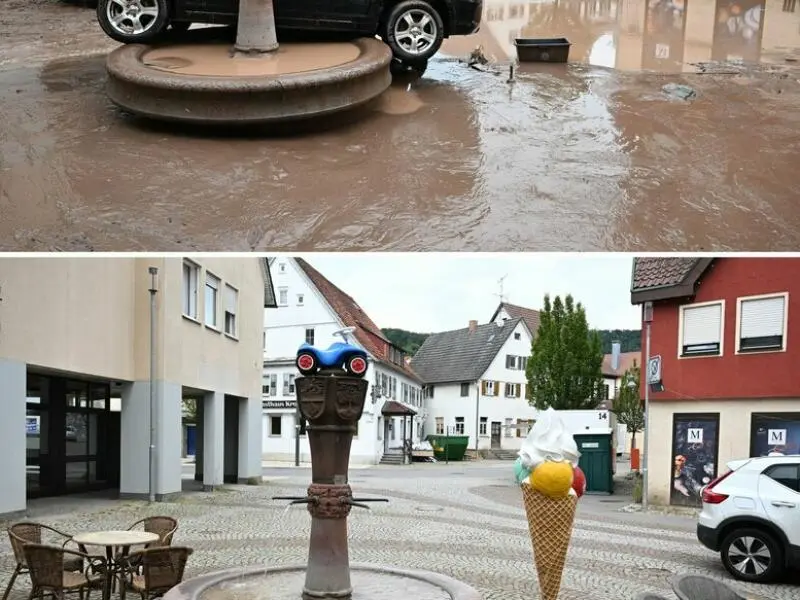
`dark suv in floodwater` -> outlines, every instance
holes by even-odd
[[[389,45],[396,60],[410,67],[423,67],[429,58],[439,50],[443,39],[452,35],[467,35],[477,31],[480,23],[483,0],[274,0],[275,19],[279,37],[284,32],[306,32],[314,34],[345,34],[355,36],[379,36]],[[240,0],[99,0],[97,7],[98,21],[108,36],[122,43],[148,43],[154,41],[169,27],[178,30],[185,30],[193,23],[235,25]]]

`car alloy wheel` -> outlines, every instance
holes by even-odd
[[[783,558],[780,546],[774,538],[766,532],[758,529],[747,528],[732,532],[723,540],[721,557],[724,565],[731,575],[740,580],[756,582],[764,582],[773,580],[779,576],[783,569]]]
[[[296,360],[296,364],[301,373],[313,373],[316,369],[316,360],[312,355],[307,353],[303,353],[298,356]]]
[[[438,33],[438,28],[436,22],[427,10],[417,8],[413,8],[406,11],[395,21],[394,30],[394,36],[397,42],[409,55],[416,56],[425,55],[436,41]]]
[[[362,375],[366,372],[367,368],[367,362],[363,357],[357,356],[349,359],[348,358],[347,369],[350,373],[357,375]]]
[[[160,12],[159,3],[155,0],[109,0],[106,5],[106,15],[109,26],[122,35],[141,35],[149,31],[157,22]]]

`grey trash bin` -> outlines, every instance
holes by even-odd
[[[732,588],[722,582],[706,576],[698,575],[676,575],[669,580],[673,590],[680,600],[747,600],[745,596],[741,595]]]

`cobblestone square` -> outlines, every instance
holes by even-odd
[[[365,469],[352,472],[350,482],[357,496],[389,497],[389,504],[375,504],[370,511],[354,509],[349,518],[351,561],[433,570],[462,580],[479,589],[487,600],[530,600],[537,597],[536,576],[520,493],[511,483],[511,463],[469,464],[465,463]],[[303,495],[310,478],[310,469],[269,469],[263,486],[231,486],[213,493],[187,492],[177,501],[150,506],[144,502],[71,497],[32,502],[28,517],[71,532],[122,528],[145,515],[163,514],[178,517],[179,527],[173,544],[194,547],[186,576],[225,568],[304,563],[306,556],[310,519],[304,507],[288,507],[270,497],[278,495]],[[611,496],[586,496],[580,502],[563,581],[560,600],[631,600],[642,591],[655,591],[672,598],[667,577],[678,572],[702,573],[731,582],[718,557],[695,541],[694,518],[619,512],[625,500]],[[798,600],[800,593],[795,581],[770,586],[733,583],[751,597],[767,600]],[[15,565],[7,537],[0,547],[0,583],[4,588]],[[20,577],[9,600],[24,600],[29,592],[28,579]]]

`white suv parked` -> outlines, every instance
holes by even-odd
[[[720,552],[722,563],[735,579],[754,582],[765,582],[775,580],[787,569],[800,569],[800,455],[751,458],[733,461],[727,464],[729,471],[709,483],[702,491],[703,504],[697,527],[697,537],[702,544],[712,550]]]

